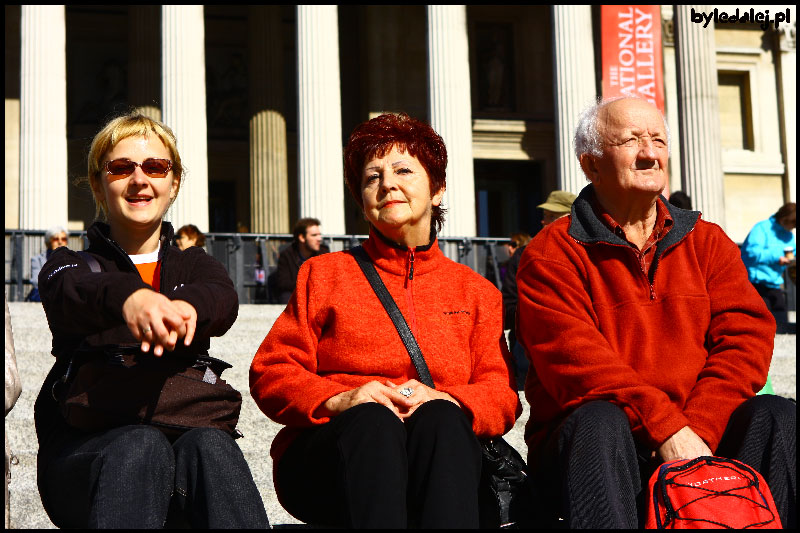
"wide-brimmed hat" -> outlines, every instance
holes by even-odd
[[[545,203],[541,204],[536,207],[558,213],[570,213],[572,205],[577,196],[576,195],[566,191],[557,190],[550,193]]]

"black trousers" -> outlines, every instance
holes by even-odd
[[[39,487],[44,506],[54,524],[61,528],[99,529],[112,528],[148,529],[187,525],[193,528],[269,528],[266,511],[243,454],[231,436],[217,429],[195,429],[186,433],[171,444],[160,430],[147,425],[131,425],[91,435],[75,432],[75,438],[40,470]]]
[[[772,288],[762,284],[753,283],[753,285],[766,304],[771,313],[787,312],[787,307],[785,292],[780,288]]]
[[[295,517],[308,523],[351,528],[478,528],[478,488],[481,471],[481,450],[468,419],[459,407],[443,399],[425,402],[405,423],[385,407],[376,403],[366,403],[351,408],[332,419],[329,423],[307,430],[293,442],[278,462],[275,476],[279,498],[284,508]]]
[[[553,514],[557,512],[570,528],[635,528],[644,527],[649,479],[659,464],[636,447],[626,415],[620,408],[607,401],[593,401],[579,407],[549,436],[532,477],[534,484],[534,508],[539,517],[559,518]],[[783,526],[792,529],[796,527],[796,405],[788,399],[770,395],[761,395],[747,400],[734,411],[715,455],[739,460],[757,470],[766,480],[773,495]]]

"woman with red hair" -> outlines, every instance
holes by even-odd
[[[444,222],[443,200],[447,152],[441,137],[428,125],[403,114],[384,114],[358,126],[351,136],[344,153],[346,183],[370,224],[370,235],[363,247],[404,317],[422,350],[436,388],[421,384],[401,338],[350,251],[323,255],[307,260],[300,269],[295,293],[256,353],[250,371],[251,394],[260,408],[272,419],[286,426],[277,434],[271,449],[277,495],[285,509],[302,521],[346,527],[382,528],[479,527],[478,487],[481,474],[481,451],[477,437],[496,437],[509,431],[520,411],[518,396],[510,384],[507,349],[503,335],[501,296],[497,288],[472,270],[443,256],[436,237]]]

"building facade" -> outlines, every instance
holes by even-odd
[[[173,127],[188,174],[168,217],[176,227],[189,222],[208,232],[289,233],[295,219],[308,215],[321,219],[326,234],[367,233],[363,216],[343,185],[342,148],[354,126],[384,111],[400,111],[429,121],[445,140],[449,152],[446,236],[504,236],[516,231],[538,232],[541,215],[536,208],[553,188],[578,192],[586,183],[574,156],[571,137],[579,112],[601,94],[600,7],[593,6],[5,6],[6,228],[37,229],[68,223],[71,229],[86,229],[95,213],[88,186],[82,182],[90,140],[110,117],[135,107]],[[796,75],[794,6],[768,6],[772,14],[789,9],[791,24],[696,24],[691,13],[735,10],[726,6],[661,6],[661,27],[666,115],[672,131],[670,190],[685,189],[708,220],[720,223],[734,240],[741,242],[753,224],[775,212],[785,201],[795,201],[796,161]]]

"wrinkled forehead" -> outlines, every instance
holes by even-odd
[[[665,134],[666,130],[661,112],[654,106],[643,100],[631,98],[614,101],[601,108],[598,113],[598,132],[602,135],[611,135],[628,132],[646,133],[650,135]]]

